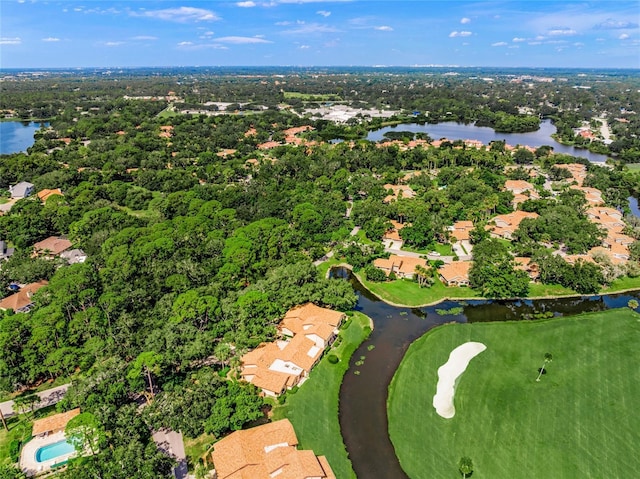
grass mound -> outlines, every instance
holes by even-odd
[[[388,403],[389,433],[403,468],[412,479],[461,477],[457,465],[463,455],[470,457],[474,465],[474,478],[523,478],[630,477],[640,470],[640,457],[637,453],[640,425],[640,416],[637,412],[637,399],[640,395],[640,315],[627,309],[535,322],[487,323],[446,325],[425,335],[410,347],[391,384]],[[487,350],[473,360],[457,382],[454,400],[457,414],[451,419],[444,419],[437,415],[431,403],[436,390],[438,368],[445,363],[452,349],[468,341],[485,343]],[[548,351],[554,357],[539,383],[535,379]]]

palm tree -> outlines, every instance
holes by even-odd
[[[471,458],[465,456],[460,459],[459,464],[459,470],[461,474],[462,474],[464,479],[466,479],[468,475],[472,474],[473,470],[473,464]]]
[[[545,367],[548,363],[552,361],[552,354],[550,353],[545,353],[544,357],[544,361],[542,366],[539,371],[539,374],[536,380],[538,382],[540,381],[540,377],[541,377],[543,373],[544,375]]]

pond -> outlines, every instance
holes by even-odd
[[[340,392],[340,421],[342,434],[357,477],[371,479],[402,479],[407,478],[401,468],[388,435],[386,406],[388,386],[409,345],[435,326],[453,322],[457,323],[514,320],[526,320],[535,314],[544,313],[560,316],[625,307],[630,299],[640,299],[640,291],[615,295],[536,300],[490,301],[486,300],[462,301],[445,301],[435,306],[420,308],[403,308],[391,306],[373,296],[349,273],[342,269],[334,270],[334,276],[348,277],[358,296],[357,309],[372,318],[375,327],[370,337],[353,355],[349,370],[346,374]],[[365,355],[364,363],[356,368],[354,361]]]
[[[536,147],[544,145],[552,146],[555,153],[561,153],[584,158],[595,163],[603,163],[609,158],[605,155],[593,153],[587,150],[563,145],[557,142],[550,136],[557,130],[550,120],[543,120],[540,125],[540,129],[534,132],[524,133],[498,133],[491,128],[453,122],[446,122],[435,124],[402,124],[369,132],[367,139],[371,141],[378,141],[384,139],[384,133],[391,131],[409,131],[415,133],[421,132],[426,133],[434,140],[445,138],[452,140],[477,140],[487,145],[492,141],[499,141],[504,140],[508,144],[514,146],[518,145]]]
[[[11,154],[26,151],[34,142],[34,133],[43,126],[48,126],[48,123],[9,121],[11,122],[0,122],[0,154]]]

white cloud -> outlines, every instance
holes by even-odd
[[[605,21],[600,23],[595,26],[596,29],[634,29],[639,27],[638,23],[629,22],[625,21],[618,21],[610,18]]]
[[[468,31],[452,31],[449,35],[450,38],[459,37],[467,37],[472,35],[472,32]]]
[[[176,44],[179,46],[186,46],[193,45],[193,42],[187,41],[183,41]]]
[[[145,35],[141,35],[133,37],[132,36],[132,40],[139,41],[153,41],[158,40],[158,37]]]
[[[273,42],[257,37],[230,36],[226,36],[228,37],[223,37],[214,39],[217,43],[240,44],[258,44],[273,43]]]
[[[126,42],[118,41],[107,41],[109,42],[105,42],[104,45],[109,47],[120,46],[124,44]]]
[[[134,16],[150,18],[181,23],[208,21],[215,21],[221,19],[212,11],[206,9],[182,6],[177,8],[171,8],[139,12],[131,12],[130,14]]]
[[[624,33],[620,35],[619,34],[618,39],[623,40],[627,39],[631,36],[628,34]]]
[[[490,45],[493,47],[497,47],[506,46],[509,44],[506,42],[497,42]]]
[[[322,16],[325,17],[325,18],[330,16],[332,12],[324,10],[320,10],[316,12],[317,14]]]
[[[301,49],[307,49],[312,48],[308,45],[302,45],[298,48]]]
[[[516,43],[521,42],[527,41],[525,40],[527,39],[520,37],[514,37],[512,40],[512,42]]]
[[[574,30],[570,28],[557,28],[548,31],[548,35],[553,36],[572,36],[577,34],[578,33]]]
[[[239,7],[246,8],[256,7],[256,3],[252,1],[243,1],[242,2],[238,2],[235,4]]]
[[[376,30],[383,31],[392,31],[394,30],[392,27],[385,25],[381,26],[377,26],[373,28]]]
[[[53,37],[42,38],[43,43],[44,42],[59,42],[60,40],[59,38]]]
[[[532,41],[534,42],[529,42],[528,44],[533,46],[537,45],[541,45],[543,43],[540,41]]]
[[[460,21],[461,24],[467,24],[471,22],[471,19],[466,17],[463,17]]]
[[[315,23],[306,24],[302,23],[298,28],[294,28],[289,30],[286,30],[282,33],[291,34],[306,34],[329,33],[335,33],[339,31],[336,28],[331,26]]]
[[[17,37],[0,37],[0,45],[14,45],[21,44],[21,38]]]

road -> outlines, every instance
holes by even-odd
[[[63,398],[70,384],[67,384],[36,393],[36,395],[40,397],[40,401],[34,406],[34,410],[40,409],[57,403]],[[13,408],[14,401],[11,400],[0,403],[0,409],[5,418],[9,418],[16,414]]]

